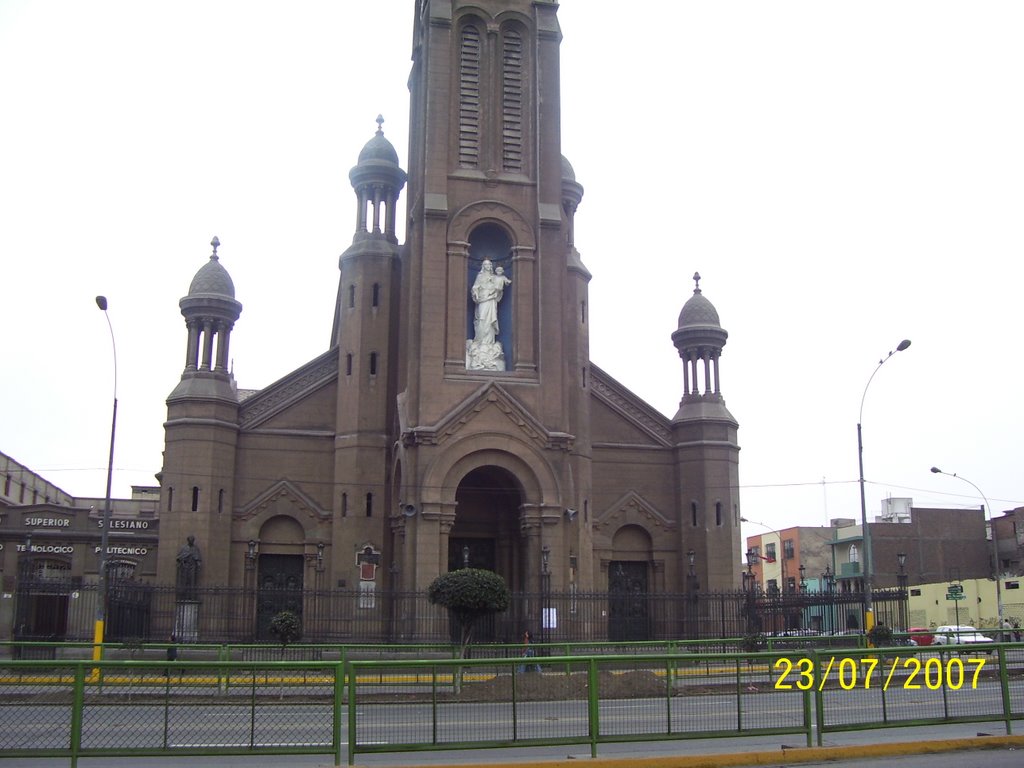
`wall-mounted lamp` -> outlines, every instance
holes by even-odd
[[[549,562],[550,550],[549,546],[545,544],[542,548],[541,557],[542,555],[542,573],[546,575],[549,573]]]
[[[462,550],[463,568],[469,568],[470,564],[470,549],[468,545],[463,545]]]
[[[324,554],[325,544],[322,542],[318,542],[316,546],[316,567],[317,571],[323,571],[324,567]]]
[[[577,514],[577,510],[572,508],[566,508],[565,513],[567,518],[570,522],[574,520]]]

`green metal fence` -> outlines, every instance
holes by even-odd
[[[74,767],[80,757],[242,754],[330,754],[339,762],[343,753],[342,731],[343,667],[338,663],[165,662],[70,662],[14,661],[0,664],[0,757],[68,757]]]
[[[291,646],[287,649],[251,646],[187,648],[173,661],[154,659],[165,647],[134,648],[133,652],[151,660],[0,660],[0,757],[67,757],[74,767],[79,757],[238,754],[324,754],[353,764],[356,754],[581,743],[596,756],[599,743],[793,733],[811,745],[827,732],[943,723],[1000,720],[1009,734],[1014,720],[1024,719],[1024,643],[969,647],[782,649],[759,653],[686,653],[685,643],[669,651],[650,645],[629,646],[628,654],[604,644],[531,645],[534,655],[521,657],[522,646],[475,646],[469,659],[454,658],[452,646]],[[61,647],[61,654],[85,652],[89,645]]]
[[[593,757],[600,743],[800,733],[809,747],[829,732],[961,722],[1002,720],[1009,735],[1013,719],[1024,719],[1024,645],[989,645],[988,650],[915,648],[777,651],[762,653],[611,655],[416,661],[352,661],[348,663],[348,760],[353,765],[356,754],[563,744],[588,744]]]

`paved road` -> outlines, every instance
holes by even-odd
[[[837,750],[829,759],[798,764],[814,766],[841,766],[845,768],[919,768],[923,765],[933,768],[1019,768],[1024,747],[923,755],[927,742],[954,739],[968,739],[983,734],[1003,736],[1006,730],[1001,722],[908,728],[829,734],[823,744]],[[702,756],[701,765],[713,767],[715,756],[739,753],[774,753],[780,757],[769,764],[777,766],[796,765],[803,741],[772,736],[703,740],[600,745],[598,764],[628,766],[632,763],[642,767],[644,759],[674,756]],[[484,766],[495,768],[502,763],[528,764],[572,759],[585,765],[591,756],[586,746],[550,747],[358,755],[357,765],[378,768],[393,766],[435,768],[442,766]],[[215,757],[131,758],[81,758],[79,768],[326,768],[333,764],[327,756],[219,756]],[[0,768],[68,768],[68,759],[38,758],[0,759]],[[905,754],[909,742],[918,753],[866,759],[857,755],[875,745],[898,745]],[[783,743],[794,748],[782,750]]]

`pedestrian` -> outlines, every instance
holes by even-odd
[[[535,657],[535,652],[531,645],[533,637],[531,631],[527,630],[524,632],[523,641],[524,647],[521,656],[524,658],[531,658]],[[540,664],[534,663],[532,665],[520,664],[517,671],[521,673],[526,672],[529,665],[530,671],[541,672]]]

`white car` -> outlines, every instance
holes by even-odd
[[[979,632],[977,628],[967,625],[945,625],[937,627],[934,631],[933,645],[973,644],[992,643],[993,641]]]

